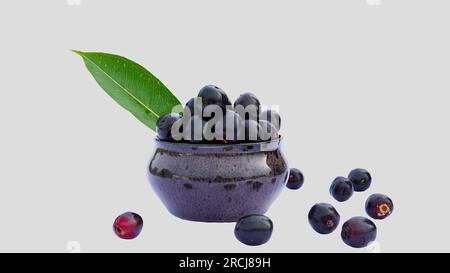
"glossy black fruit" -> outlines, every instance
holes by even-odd
[[[279,134],[278,131],[275,126],[271,123],[265,120],[261,120],[260,119],[259,124],[261,128],[261,131],[259,135],[259,136],[262,141],[266,141],[273,140],[279,138]]]
[[[199,102],[199,100],[196,96],[195,98],[191,98],[186,104],[184,114],[184,116],[190,117],[196,115],[200,115],[202,114],[202,110],[201,105]]]
[[[355,248],[361,248],[365,247],[376,239],[377,233],[377,229],[375,225],[372,221],[367,218],[363,217],[354,217],[349,220],[343,224],[342,229],[341,236],[344,242],[348,245]]]
[[[365,204],[365,209],[368,215],[373,218],[376,219],[384,219],[391,215],[394,209],[394,205],[392,199],[387,196],[383,194],[373,194],[368,197],[368,198]]]
[[[174,113],[169,113],[159,118],[156,125],[157,129],[158,138],[161,140],[172,140],[171,133],[172,125],[176,122],[181,119],[181,115]]]
[[[349,173],[348,178],[352,181],[353,185],[354,191],[359,192],[365,191],[366,190],[370,187],[372,179],[370,174],[367,170],[358,168],[353,170]]]
[[[247,245],[254,246],[262,245],[267,242],[270,238],[272,234],[273,230],[273,224],[271,220],[267,217],[262,215],[251,215],[241,218],[236,224],[234,232],[237,239],[241,242]]]
[[[289,176],[288,181],[286,185],[289,189],[296,190],[302,187],[304,183],[304,177],[301,171],[295,168],[291,168],[289,172]]]
[[[260,120],[265,120],[269,122],[279,131],[281,127],[281,119],[280,115],[275,111],[270,109],[263,111],[260,115]]]
[[[321,234],[328,234],[333,232],[337,227],[339,223],[340,219],[340,215],[332,205],[325,203],[318,203],[313,206],[309,212],[308,217],[309,222],[313,229],[317,232]]]
[[[205,123],[203,133],[204,138],[209,141],[213,141],[215,143],[228,143],[227,140],[234,141],[238,140],[239,133],[243,126],[241,118],[235,112],[230,110],[226,110],[224,117],[219,117],[211,119]]]
[[[244,140],[248,142],[253,142],[260,141],[260,135],[262,131],[262,129],[258,122],[250,119],[251,120],[245,120],[244,125],[244,130],[240,132],[240,140]]]
[[[212,85],[210,85],[203,87],[199,92],[198,97],[202,99],[202,105],[203,111],[207,106],[212,105],[216,105],[220,107],[224,113],[226,109],[227,105],[231,105],[231,103],[227,95],[223,90],[216,86]]]
[[[242,119],[247,120],[251,120],[258,121],[260,108],[260,103],[256,96],[254,94],[250,93],[247,93],[240,95],[240,97],[235,101],[234,106],[236,112],[241,115]]]
[[[194,117],[191,117],[187,123],[187,124],[183,129],[183,137],[185,141],[192,142],[199,142],[203,141],[203,131],[204,121],[201,117],[197,116],[192,116]]]
[[[343,177],[337,177],[332,183],[330,187],[330,193],[337,201],[342,202],[346,201],[352,196],[354,191],[352,182],[347,178]]]
[[[233,111],[227,109],[225,116],[214,124],[214,136],[216,140],[222,140],[229,141],[233,142],[238,140],[240,132],[244,128],[241,117]],[[207,128],[207,126],[204,127]]]

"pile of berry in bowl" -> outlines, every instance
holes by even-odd
[[[256,96],[250,93],[243,94],[232,104],[225,92],[216,86],[209,85],[201,89],[198,96],[188,101],[182,113],[178,114],[174,111],[161,117],[157,123],[156,149],[150,161],[148,172],[149,181],[155,191],[170,212],[177,217],[188,220],[207,222],[235,222],[243,216],[265,213],[286,184],[289,172],[285,158],[280,149],[281,138],[279,132],[281,121],[279,114],[272,110],[261,111],[261,105]]]
[[[161,117],[157,123],[157,127],[158,139],[162,141],[210,144],[225,144],[248,143],[275,140],[279,139],[279,131],[281,123],[281,119],[279,115],[276,111],[270,109],[263,111],[259,100],[253,93],[244,93],[232,104],[226,93],[217,86],[209,85],[202,88],[197,97],[190,99],[181,113],[177,115],[176,110]]]

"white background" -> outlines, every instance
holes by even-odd
[[[161,0],[155,1],[81,0],[80,5],[69,5],[66,0],[31,1],[13,0],[0,3],[0,184],[0,251],[67,252],[66,242],[78,241],[83,252],[114,251],[137,252],[369,252],[349,248],[340,239],[339,230],[328,236],[316,234],[307,223],[307,212],[315,202],[329,202],[335,205],[344,220],[356,215],[364,215],[363,204],[369,193],[382,192],[391,196],[395,204],[394,214],[384,221],[378,221],[378,242],[383,252],[414,251],[450,251],[448,210],[450,133],[449,125],[449,37],[449,1],[382,0],[380,5],[369,5],[366,0],[321,1],[275,0]],[[291,166],[302,169],[307,180],[300,191],[284,191],[267,215],[274,221],[275,229],[271,241],[264,246],[253,248],[242,245],[233,236],[233,224],[207,224],[182,221],[168,214],[146,181],[146,166],[153,149],[154,134],[120,107],[101,90],[86,70],[79,57],[68,49],[111,52],[131,58],[145,66],[156,75],[184,102],[195,95],[204,84],[215,84],[227,91],[232,99],[247,91],[255,92],[263,103],[279,105],[282,118],[283,148]],[[328,187],[335,176],[347,174],[354,167],[368,168],[373,176],[373,185],[368,192],[355,194],[349,202],[338,204],[328,195]],[[141,237],[132,241],[119,240],[112,232],[112,222],[117,215],[128,210],[136,211],[143,216],[145,224]]]

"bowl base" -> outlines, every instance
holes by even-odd
[[[169,211],[170,214],[182,220],[194,222],[211,223],[234,223],[238,221],[241,217],[254,214],[263,215],[268,211],[266,210],[262,211],[258,211],[245,213],[241,213],[240,215],[232,217],[228,216],[216,216],[194,215],[189,215],[178,214],[171,211]]]

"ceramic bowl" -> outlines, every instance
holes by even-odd
[[[234,222],[244,216],[252,214],[264,214],[274,201],[285,186],[288,178],[288,166],[280,147],[281,139],[265,142],[242,144],[228,144],[218,145],[210,144],[178,143],[156,140],[156,148],[150,162],[148,170],[148,177],[152,187],[171,214],[186,220],[206,222]]]

